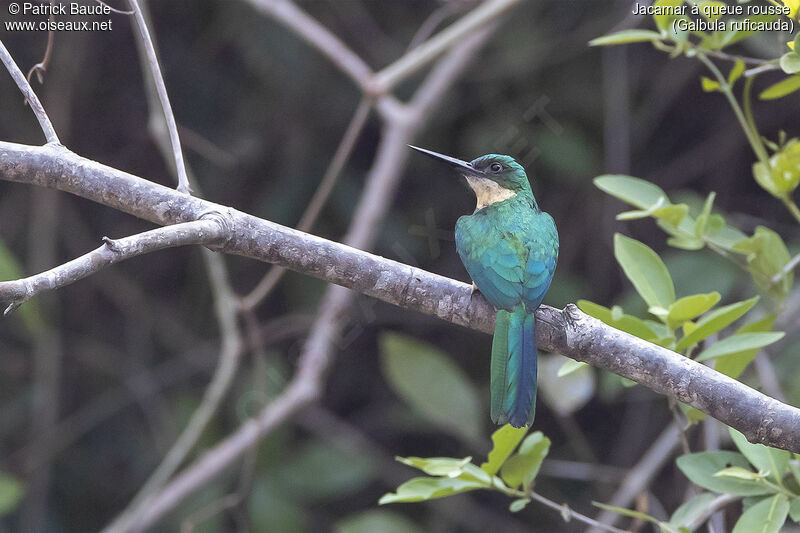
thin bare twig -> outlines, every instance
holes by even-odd
[[[115,8],[111,6],[106,2],[102,0],[95,0],[96,2],[97,3],[108,8],[110,11],[118,14],[129,15],[133,15],[135,10],[131,10],[127,11]]]
[[[6,454],[5,459],[11,462],[24,462],[24,470],[26,474],[40,468],[44,462],[53,459],[88,433],[119,414],[122,410],[134,403],[161,393],[163,390],[201,374],[211,373],[214,349],[210,344],[192,348],[191,355],[195,360],[196,366],[187,365],[185,356],[179,356],[162,363],[148,371],[143,371],[126,376],[122,385],[117,385],[101,393],[73,412],[64,417],[55,425],[50,427],[46,437],[48,441],[46,445],[42,442],[30,444]],[[145,372],[156,377],[155,385],[138,398],[135,393],[136,383],[145,378]]]
[[[55,31],[51,28],[48,32],[48,37],[45,52],[42,61],[34,65],[28,72],[26,78],[29,84],[34,71],[40,84],[44,84],[44,79],[43,75],[46,71],[50,61],[51,57],[54,40]],[[51,10],[49,20],[52,24],[54,20],[54,6],[55,0],[50,1]]]
[[[798,254],[791,258],[791,260],[777,273],[776,273],[770,281],[772,285],[776,285],[782,282],[782,280],[800,264],[800,254]]]
[[[772,397],[782,402],[786,401],[780,385],[780,381],[770,360],[767,350],[761,349],[754,359],[753,363],[761,384],[761,388]]]
[[[543,504],[559,512],[565,521],[569,521],[573,519],[592,526],[600,530],[607,531],[614,533],[631,533],[627,530],[622,530],[610,525],[609,526],[573,510],[566,504],[559,504],[535,492],[531,492],[529,497],[533,500]]]
[[[665,429],[639,461],[629,472],[620,486],[610,500],[610,505],[617,507],[627,507],[637,495],[641,493],[668,460],[672,457],[672,453],[679,443],[679,430],[674,422]],[[597,521],[607,525],[614,525],[621,519],[621,515],[604,509],[597,517]],[[600,528],[591,528],[586,533],[599,533]]]
[[[779,70],[780,66],[775,63],[767,63],[760,66],[747,70],[742,74],[746,77],[752,77],[760,74],[764,72],[775,70]]]
[[[217,368],[199,406],[193,413],[187,425],[158,466],[125,509],[104,531],[126,531],[136,519],[142,504],[149,496],[160,489],[176,471],[198,441],[228,390],[237,371],[242,349],[242,337],[236,321],[236,298],[228,278],[227,270],[219,257],[214,257],[211,251],[203,250],[214,294],[215,308],[222,339]]]
[[[372,69],[356,54],[326,28],[289,0],[247,0],[248,3],[262,13],[275,19],[290,28],[298,35],[307,41],[354,81],[364,92],[368,92],[370,80],[373,74]]]
[[[336,151],[332,160],[310,202],[297,225],[298,230],[306,232],[310,231],[333,190],[340,174],[345,164],[349,158],[368,118],[371,107],[370,99],[364,98],[359,104]],[[240,308],[244,310],[252,310],[270,293],[280,280],[285,272],[283,268],[273,266],[252,291],[241,299]]]
[[[188,423],[159,464],[132,500],[107,529],[112,530],[126,530],[131,521],[135,521],[142,503],[150,494],[158,491],[177,470],[195,446],[222,402],[238,371],[243,341],[237,322],[236,296],[231,286],[224,258],[207,250],[202,251],[215,304],[216,316],[221,336],[221,345],[216,369],[199,405],[192,414]],[[170,115],[158,113],[156,102],[159,83],[152,83],[148,89],[148,97],[151,130],[164,158],[169,162],[170,147],[179,152],[175,160],[185,161],[180,145],[175,145],[166,133],[171,130],[169,123]],[[140,33],[137,41],[142,65],[151,64],[149,53],[153,43],[148,42],[144,33]],[[180,174],[175,167],[176,176],[180,182]],[[144,14],[140,9],[139,14],[144,22]],[[190,169],[186,169],[187,177]]]
[[[64,418],[56,425],[50,427],[46,436],[47,446],[42,441],[27,445],[6,455],[5,459],[11,464],[23,463],[26,473],[41,467],[43,461],[48,460],[69,447],[86,434],[113,417],[136,400],[140,400],[148,398],[135,398],[134,391],[138,386],[134,385],[145,378],[145,370],[124,377],[124,384],[109,389]],[[156,376],[154,387],[142,392],[144,396],[149,397],[160,393],[162,389],[166,389],[188,379],[211,373],[214,361],[219,359],[218,348],[210,342],[205,342],[191,348],[190,352],[179,354],[174,358],[160,364],[146,373]],[[256,323],[258,342],[247,349],[254,350],[268,342],[276,342],[301,336],[308,330],[310,322],[292,315],[273,319],[260,326]]]
[[[168,96],[162,73],[160,68],[152,39],[141,9],[137,0],[128,0],[135,17],[136,24],[146,51],[148,61],[159,99],[167,124],[178,181],[177,191],[187,194],[191,194],[191,189],[187,175],[175,119]]]
[[[479,30],[517,4],[520,0],[487,0],[450,26],[375,74],[366,63],[324,27],[289,0],[247,0],[251,5],[286,25],[314,46],[357,83],[367,96],[378,96],[385,95],[398,84],[430,63],[457,43]]]
[[[209,218],[159,228],[131,236],[116,240],[103,237],[104,245],[80,257],[46,271],[23,279],[0,282],[0,302],[8,303],[3,314],[9,313],[34,296],[44,291],[54,290],[75,282],[118,262],[148,253],[168,248],[190,244],[204,244],[209,245],[218,243],[226,233],[224,226],[216,219]]]
[[[447,2],[436,9],[432,12],[419,28],[410,41],[406,51],[407,52],[416,47],[428,39],[443,21],[462,10],[464,6],[456,2]]]
[[[718,496],[707,505],[703,510],[703,512],[698,515],[690,522],[685,525],[691,532],[697,529],[713,515],[728,505],[742,499],[742,495],[727,494],[723,494]]]
[[[45,136],[47,143],[54,144],[60,144],[59,139],[47,114],[38,98],[22,72],[17,65],[1,40],[0,41],[0,59],[12,77],[33,111]]]
[[[490,0],[483,3],[444,30],[440,32],[429,40],[415,48],[390,65],[378,72],[371,81],[371,94],[384,94],[393,88],[399,83],[428,64],[456,43],[479,30],[519,3],[519,0]]]
[[[710,56],[729,61],[742,61],[744,64],[749,65],[761,66],[772,63],[775,60],[771,60],[751,57],[728,53],[716,50],[708,50],[704,52]]]

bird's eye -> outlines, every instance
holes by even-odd
[[[495,162],[490,165],[490,170],[493,172],[500,172],[503,168],[503,166],[499,163]]]

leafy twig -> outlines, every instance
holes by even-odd
[[[732,89],[726,78],[722,74],[714,63],[710,61],[703,51],[697,50],[696,55],[701,62],[709,69],[717,80],[721,90],[727,99],[751,146],[758,159],[766,164],[768,157],[766,150],[757,132],[752,130],[738,102],[733,94]]]

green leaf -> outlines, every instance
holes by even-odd
[[[789,515],[795,523],[800,523],[800,498],[793,498],[791,501],[789,511]]]
[[[453,363],[446,355],[431,345],[407,336],[394,333],[383,333],[379,340],[383,373],[394,390],[402,398],[418,413],[438,427],[468,439],[479,439],[482,432],[483,418],[481,410],[481,402],[474,386],[461,368]]]
[[[584,312],[615,328],[651,342],[656,340],[658,336],[644,321],[632,315],[624,314],[616,319],[613,315],[611,310],[605,307],[587,300],[578,300],[577,305]]]
[[[766,474],[755,472],[751,470],[740,467],[727,467],[715,473],[713,477],[725,477],[748,480],[760,480],[765,478]]]
[[[714,476],[719,471],[732,466],[737,466],[745,469],[749,468],[749,464],[745,457],[738,453],[729,451],[717,450],[684,455],[677,458],[676,464],[688,479],[699,486],[717,493],[729,493],[742,496],[749,496],[767,494],[773,491],[758,481]]]
[[[538,473],[542,462],[548,453],[551,442],[541,431],[536,431],[527,437],[521,445],[518,453],[508,459],[503,465],[501,469],[501,478],[510,488],[527,487],[532,483]]]
[[[495,475],[523,438],[527,432],[528,427],[519,428],[515,428],[508,424],[506,424],[494,432],[491,437],[493,444],[493,449],[488,453],[487,461],[481,464],[481,469],[490,475]]]
[[[736,228],[733,227],[726,224],[716,232],[712,234],[706,234],[705,239],[710,243],[729,251],[733,250],[734,244],[747,237],[746,235]]]
[[[336,523],[333,529],[334,533],[372,533],[376,532],[385,533],[421,533],[422,529],[418,527],[415,523],[401,514],[384,510],[369,510],[348,516]]]
[[[798,460],[799,455],[794,453],[794,458],[789,460],[789,469],[792,474],[794,481],[798,484],[800,484],[800,460]]]
[[[621,515],[642,520],[649,522],[659,524],[658,520],[645,513],[620,507],[609,505],[594,501],[591,504],[602,509],[614,512]]]
[[[522,498],[513,501],[509,507],[509,511],[513,513],[519,512],[526,507],[531,500],[528,498]]]
[[[704,92],[712,92],[721,91],[721,86],[719,82],[711,79],[705,76],[701,76],[701,87]]]
[[[653,15],[656,26],[663,32],[671,32],[672,28],[672,22],[680,15],[666,14],[673,10],[663,8],[682,6],[683,0],[657,0],[654,4],[655,12],[658,13]]]
[[[753,236],[736,243],[733,250],[745,254],[749,270],[756,285],[764,291],[779,299],[785,298],[793,286],[794,276],[792,272],[785,275],[778,284],[772,284],[772,278],[781,271],[791,258],[787,248],[780,235],[770,229],[763,226],[757,226]]]
[[[786,520],[790,507],[787,496],[783,494],[776,494],[775,496],[764,499],[747,509],[741,516],[734,527],[733,533],[779,533]]]
[[[800,87],[800,75],[796,75],[784,79],[770,86],[759,94],[759,98],[762,100],[771,100],[781,98],[797,91]]]
[[[734,378],[738,377],[745,368],[756,356],[758,349],[751,349],[722,356],[716,359],[714,367],[717,371]],[[754,332],[768,332],[772,330],[773,325],[776,315],[772,314],[765,317],[757,321],[742,326],[736,333],[738,334]]]
[[[704,514],[710,504],[718,495],[711,493],[706,492],[696,495],[691,498],[678,507],[671,517],[669,523],[676,527],[686,526],[700,516]]]
[[[0,471],[0,517],[11,513],[16,509],[24,494],[24,486],[18,479]]]
[[[616,216],[616,220],[631,220],[644,218],[654,216],[657,211],[661,212],[664,209],[668,209],[668,207],[664,207],[667,203],[666,197],[662,197],[654,204],[646,210],[637,210],[620,213]]]
[[[730,435],[734,443],[739,450],[748,460],[751,464],[761,472],[769,472],[776,481],[783,479],[784,475],[788,471],[791,454],[787,451],[769,447],[761,444],[750,443],[743,434],[733,428],[729,428]]]
[[[771,344],[783,338],[785,334],[782,332],[765,332],[761,333],[746,333],[736,334],[716,342],[708,348],[702,351],[695,359],[697,361],[704,361],[710,359],[753,349],[758,349]]]
[[[743,61],[737,59],[728,76],[728,84],[733,86],[737,80],[741,77],[745,70],[745,65]]]
[[[456,477],[468,481],[474,481],[482,483],[488,487],[492,486],[493,480],[491,476],[477,466],[471,463],[464,465],[462,474]]]
[[[662,36],[658,33],[650,30],[629,29],[596,38],[588,42],[589,46],[603,46],[623,44],[638,42],[656,41],[661,40]]]
[[[557,377],[563,377],[568,375],[584,367],[588,366],[588,364],[584,362],[567,359],[560,367],[557,373]]]
[[[667,239],[667,244],[673,247],[685,250],[693,251],[702,249],[706,243],[701,239],[688,237],[672,237]]]
[[[781,191],[774,179],[769,166],[763,162],[757,162],[752,164],[752,174],[757,183],[768,192],[779,199],[784,198],[786,194],[785,191]]]
[[[464,470],[464,466],[471,462],[472,457],[467,457],[462,459],[458,459],[445,457],[423,458],[417,457],[395,457],[397,461],[421,470],[426,473],[432,476],[438,476],[457,477],[462,474]]]
[[[696,237],[701,238],[706,234],[708,225],[711,218],[711,212],[716,194],[715,192],[710,192],[704,204],[703,210],[696,220],[694,231]],[[721,228],[717,227],[717,231]],[[724,224],[724,218],[723,220],[723,226]]]
[[[660,207],[653,210],[652,216],[657,219],[665,222],[674,226],[679,225],[682,220],[687,216],[689,209],[688,205],[681,203],[683,204],[674,204],[664,207]]]
[[[758,300],[757,296],[750,299],[725,306],[710,312],[699,320],[694,330],[690,333],[686,335],[677,343],[676,350],[681,352],[690,346],[721,330],[742,316],[753,307]]]
[[[796,52],[792,51],[785,54],[780,58],[780,66],[783,71],[788,74],[795,74],[800,72],[800,55]]]
[[[610,195],[646,211],[647,210],[658,204],[665,205],[669,205],[669,201],[664,191],[659,187],[645,180],[625,175],[602,175],[594,178],[593,182],[596,187]]]
[[[673,329],[679,326],[685,321],[693,319],[706,312],[719,302],[720,298],[720,294],[716,291],[706,294],[699,294],[687,296],[679,299],[669,307],[669,312],[667,316],[667,321]]]
[[[381,505],[389,503],[404,502],[413,502],[434,499],[483,488],[483,484],[473,481],[467,481],[459,478],[439,477],[416,477],[402,484],[397,488],[397,492],[384,494],[380,499],[378,503]]]
[[[702,237],[709,237],[715,235],[723,230],[726,226],[725,219],[722,215],[716,214],[710,215],[705,223],[704,231],[702,233]]]
[[[660,257],[648,246],[636,240],[617,233],[614,237],[614,252],[617,260],[628,278],[639,294],[650,307],[659,307],[668,308],[675,300],[675,291],[673,283],[668,271]]]

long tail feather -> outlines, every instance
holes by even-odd
[[[491,419],[498,424],[510,423],[514,428],[532,424],[535,413],[535,403],[537,384],[537,356],[534,313],[528,314],[522,304],[510,312],[501,309],[497,315],[492,350],[491,375]]]

